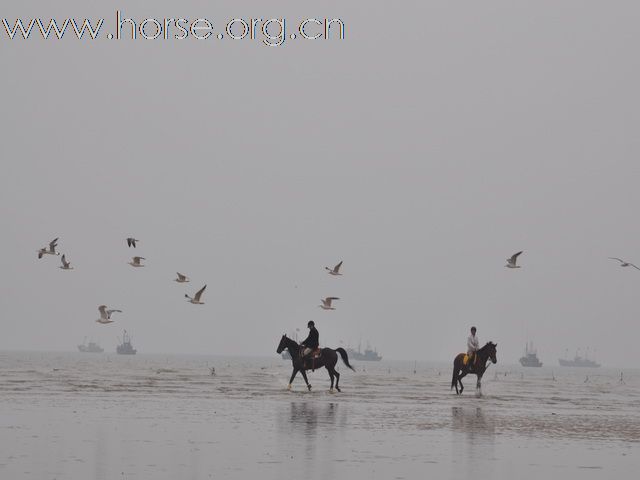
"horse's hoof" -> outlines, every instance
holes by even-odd
[[[330,388],[329,393],[333,393],[331,394],[335,393],[333,388]]]
[[[308,385],[308,390],[311,391],[312,387],[311,385]]]
[[[341,392],[341,389],[337,387],[336,386],[336,390],[339,392]]]
[[[287,390],[291,390],[292,389],[292,385],[290,384],[288,384]]]

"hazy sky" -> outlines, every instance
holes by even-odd
[[[253,41],[144,41],[8,39],[0,28],[2,173],[0,177],[2,272],[0,279],[0,349],[72,350],[87,335],[112,352],[123,327],[130,331],[140,352],[274,355],[280,335],[315,319],[323,346],[371,341],[385,358],[448,360],[465,348],[469,327],[476,324],[481,342],[497,341],[499,363],[516,363],[528,338],[536,343],[542,361],[552,366],[565,351],[592,346],[605,366],[638,361],[640,270],[619,268],[608,255],[640,262],[639,126],[638,3],[630,1],[553,1],[293,2],[243,1],[128,2],[100,7],[80,1],[20,3],[2,6],[2,18],[106,16],[111,31],[117,6],[128,16],[220,19],[285,16],[290,22],[309,17],[341,17],[347,26],[345,41],[291,41],[272,49]],[[37,258],[36,251],[55,237],[76,270],[60,271],[58,257]],[[124,310],[111,325],[96,325],[99,304]],[[185,299],[206,283],[205,306],[190,305]],[[335,312],[317,308],[321,296],[340,296]],[[522,249],[520,270],[504,269],[505,258]],[[323,268],[344,260],[343,277],[329,277]],[[135,269],[126,264],[134,253],[147,258],[147,268]],[[178,270],[193,280],[185,286],[172,281]],[[140,238],[137,250],[126,248],[126,236]]]

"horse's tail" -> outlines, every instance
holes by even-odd
[[[347,352],[342,348],[340,347],[336,349],[336,352],[338,352],[342,358],[343,361],[347,367],[354,371],[356,370],[349,364],[349,362]]]
[[[453,373],[452,377],[451,388],[449,389],[453,389],[456,385],[457,379],[457,374],[459,369],[456,363],[457,358],[455,361],[454,359]]]

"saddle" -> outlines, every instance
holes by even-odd
[[[464,354],[463,361],[463,366],[468,366],[470,361],[473,359],[473,360],[475,364],[475,359],[476,355],[475,354],[471,355],[467,354]]]
[[[313,350],[313,351],[306,356],[302,355],[302,350],[300,354],[301,358],[306,358],[315,360],[316,359],[320,358],[322,352],[320,346]]]
[[[310,368],[313,371],[315,371],[316,362],[321,356],[321,349],[318,347],[305,356],[301,354],[301,359],[306,368]]]

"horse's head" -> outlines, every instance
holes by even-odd
[[[491,343],[493,342],[488,342],[487,346],[488,350],[489,357],[492,363],[495,364],[497,363],[497,352],[496,350],[497,344]]]
[[[283,350],[287,347],[287,342],[288,338],[285,333],[283,335],[277,348],[277,353],[280,354],[281,354]]]

